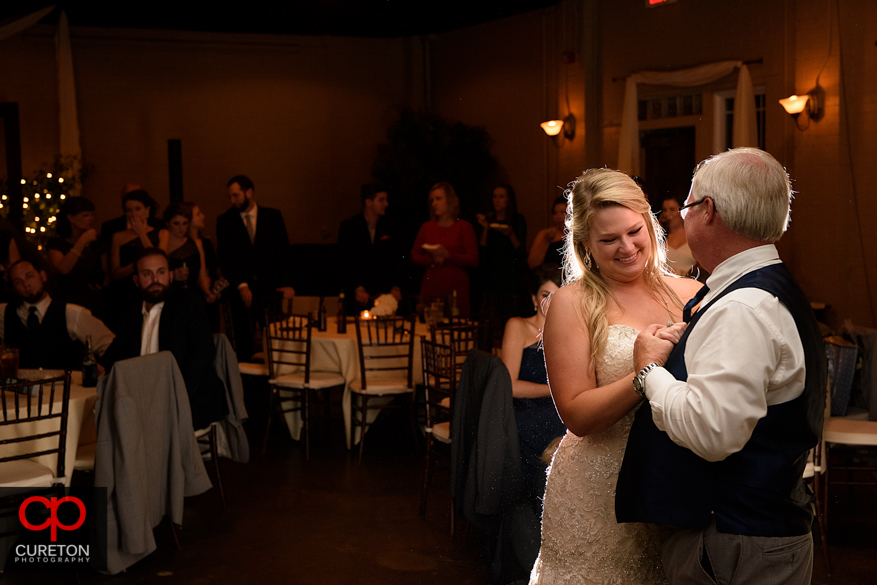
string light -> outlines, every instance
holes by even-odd
[[[46,230],[46,228],[42,226],[40,228],[40,232],[45,232]]]
[[[28,209],[28,203],[27,205],[26,203],[22,205],[23,209]]]
[[[5,200],[3,201],[7,200],[7,195],[3,194],[2,196],[2,200]]]
[[[51,174],[50,172],[46,174],[47,178],[52,178],[52,172]]]
[[[60,195],[60,199],[63,200],[65,199],[65,195],[63,193]]]
[[[58,180],[59,183],[63,183],[64,182],[64,178],[63,177],[59,177]]]
[[[51,199],[51,193],[50,193],[46,195],[46,199]]]
[[[23,200],[23,202],[28,203],[26,202],[30,202],[29,201],[28,197],[24,197]]]

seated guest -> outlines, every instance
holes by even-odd
[[[58,236],[50,239],[47,244],[49,259],[55,271],[54,280],[57,285],[57,290],[63,293],[65,300],[81,305],[94,312],[100,308],[97,293],[103,286],[106,274],[102,266],[101,251],[97,242],[98,235],[94,227],[94,203],[83,197],[69,197],[61,206],[58,215],[57,230]]]
[[[370,309],[374,298],[382,294],[388,293],[401,282],[401,274],[403,263],[403,253],[391,224],[385,216],[388,205],[387,189],[375,182],[361,186],[362,212],[340,223],[338,241],[339,254],[343,267],[343,288],[347,301],[346,308],[348,315]]]
[[[20,260],[11,264],[7,271],[14,290],[19,298],[18,302],[0,305],[0,328],[5,344],[19,349],[19,364],[21,368],[81,369],[87,337],[91,336],[93,349],[96,355],[102,355],[114,339],[114,334],[85,308],[78,305],[53,300],[44,288],[47,278],[45,271],[38,270],[28,261]]]
[[[158,248],[148,248],[142,251],[135,262],[134,282],[141,293],[142,303],[131,305],[120,315],[118,335],[101,360],[101,364],[109,371],[115,361],[167,350],[173,353],[185,381],[191,407],[194,429],[202,429],[223,418],[228,413],[224,387],[213,367],[215,352],[213,338],[204,303],[195,292],[187,289],[172,289],[173,274],[170,269],[166,253]]]
[[[565,434],[566,430],[558,414],[550,394],[541,339],[550,295],[559,289],[562,274],[560,266],[555,264],[544,264],[537,268],[531,276],[532,301],[536,314],[527,318],[513,317],[507,321],[502,341],[502,360],[509,371],[512,382],[513,403],[518,431],[524,481],[529,494],[541,500],[544,494],[546,476],[545,465],[541,460],[542,453],[554,439]]]

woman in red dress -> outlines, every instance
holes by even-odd
[[[457,304],[460,315],[466,316],[470,314],[469,290],[469,279],[466,268],[478,266],[478,243],[473,226],[465,220],[459,219],[460,210],[458,198],[452,186],[446,182],[438,182],[430,189],[428,203],[430,210],[431,220],[424,223],[417,235],[411,253],[412,260],[415,264],[428,267],[422,281],[420,295],[423,302],[438,297],[447,300],[456,290]]]

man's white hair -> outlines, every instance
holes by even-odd
[[[754,148],[736,148],[713,156],[699,164],[693,176],[690,203],[707,197],[712,199],[719,215],[727,226],[737,234],[758,241],[772,243],[778,241],[786,230],[790,221],[790,205],[793,191],[787,174],[783,166],[767,152]]]

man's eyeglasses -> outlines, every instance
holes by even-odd
[[[687,209],[698,205],[702,203],[708,199],[712,199],[709,197],[704,197],[699,200],[685,205],[680,207],[679,210],[681,216],[683,220],[686,218],[687,213]],[[715,203],[713,200],[713,206],[715,210],[716,208]]]

